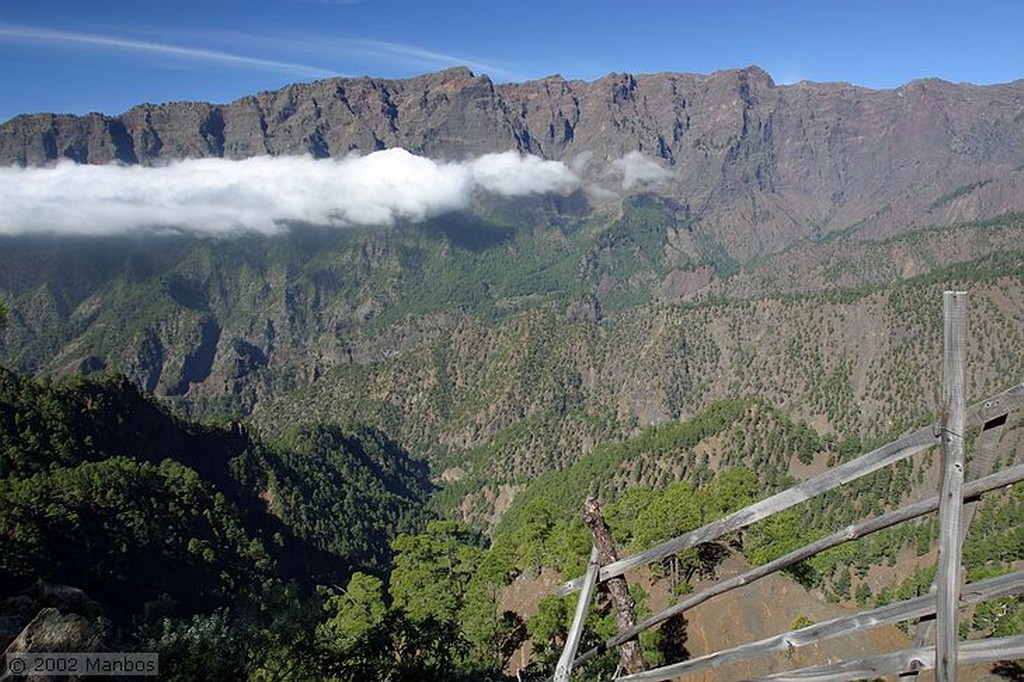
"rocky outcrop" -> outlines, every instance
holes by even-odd
[[[100,638],[92,624],[85,618],[76,614],[64,614],[55,608],[44,608],[7,647],[5,653],[11,653],[59,651],[98,651],[100,644]]]
[[[99,604],[77,588],[40,581],[31,587],[0,602],[0,640],[5,648],[5,653],[45,652],[49,651],[64,652],[72,651],[81,652],[99,651],[102,646],[104,628]]]

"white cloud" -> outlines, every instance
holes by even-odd
[[[654,189],[667,183],[675,177],[672,172],[655,161],[645,156],[640,151],[633,151],[612,162],[612,168],[615,173],[622,176],[621,185],[624,191],[635,189]]]
[[[338,75],[335,71],[298,63],[258,58],[215,50],[148,41],[129,39],[106,35],[56,30],[16,25],[0,24],[0,41],[9,40],[87,46],[99,48],[144,53],[223,64],[242,68],[272,71],[305,78],[325,78]]]
[[[388,225],[399,219],[418,221],[442,213],[468,207],[475,190],[510,196],[568,190],[578,185],[578,177],[561,163],[513,153],[489,154],[462,164],[439,163],[396,148],[339,160],[314,160],[308,157],[257,157],[239,161],[220,159],[186,160],[155,168],[135,166],[92,166],[63,162],[51,168],[0,168],[0,234],[50,233],[71,234],[118,234],[148,230],[175,230],[219,234],[250,231],[280,233],[291,221],[329,225]]]
[[[517,196],[529,194],[537,194],[555,191],[559,192],[574,189],[579,183],[578,176],[561,162],[545,160],[535,156],[522,156],[515,152],[510,151],[504,153],[483,155],[470,163],[475,183],[485,190],[505,196]]]

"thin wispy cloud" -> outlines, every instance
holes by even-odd
[[[487,74],[502,80],[515,80],[523,77],[514,67],[471,55],[442,52],[407,43],[354,36],[331,36],[306,32],[299,34],[256,35],[242,32],[216,31],[191,34],[204,42],[235,45],[240,48],[249,45],[258,44],[277,53],[295,55],[321,63],[342,64],[347,72],[365,72],[370,65],[370,73],[402,71],[411,75],[458,66],[465,66],[477,73]],[[391,68],[381,68],[384,64]]]
[[[65,31],[25,26],[0,24],[0,40],[51,43],[69,46],[80,46],[145,53],[220,64],[239,68],[267,70],[307,78],[324,78],[337,75],[336,71],[299,63],[259,58],[215,50],[150,41],[137,40],[99,34]]]
[[[52,168],[0,168],[0,234],[84,234],[105,235],[166,231],[228,235],[249,232],[273,234],[286,230],[289,224],[304,223],[339,227],[354,225],[389,225],[401,220],[420,221],[439,214],[469,208],[477,191],[511,197],[574,190],[581,180],[562,163],[511,152],[484,155],[463,163],[439,163],[396,147],[356,158],[315,160],[309,157],[258,157],[237,161],[216,158],[181,161],[161,167],[76,165],[65,161]]]
[[[389,41],[366,39],[350,38],[340,40],[342,48],[354,52],[358,52],[370,57],[400,60],[431,69],[440,67],[465,66],[476,72],[500,76],[511,75],[507,70],[496,65],[483,62],[471,57],[458,56],[430,50],[411,45]]]

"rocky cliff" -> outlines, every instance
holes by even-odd
[[[875,237],[888,235],[912,225],[943,224],[1021,209],[1024,160],[1024,81],[985,87],[930,80],[916,81],[894,90],[876,91],[841,83],[776,85],[765,71],[752,67],[710,74],[610,75],[593,82],[569,81],[557,76],[520,84],[497,84],[462,67],[405,80],[330,79],[250,96],[225,105],[198,103],[142,104],[117,117],[44,114],[19,116],[0,126],[0,164],[43,165],[66,157],[81,163],[159,164],[181,158],[303,154],[333,158],[399,146],[431,158],[456,159],[511,149],[569,163],[591,178],[607,173],[612,162],[636,151],[672,171],[661,191],[683,201],[703,231],[718,235],[728,252],[740,262],[783,248],[796,240],[868,223]]]

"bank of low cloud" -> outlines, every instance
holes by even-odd
[[[441,163],[398,149],[391,149],[340,160],[317,160],[307,157],[257,157],[244,160],[206,159],[180,161],[161,167],[78,165],[67,161],[50,168],[0,168],[0,234],[46,233],[111,235],[145,231],[181,231],[211,234],[228,234],[245,232],[278,233],[294,222],[343,227],[355,225],[389,225],[398,220],[418,220],[469,207],[475,192],[488,192],[508,197],[571,191],[580,185],[579,176],[563,164],[513,152],[485,155],[464,163]]]
[[[621,177],[621,186],[624,191],[658,189],[673,181],[674,175],[671,171],[652,159],[645,156],[640,151],[633,151],[611,163],[613,172]]]

